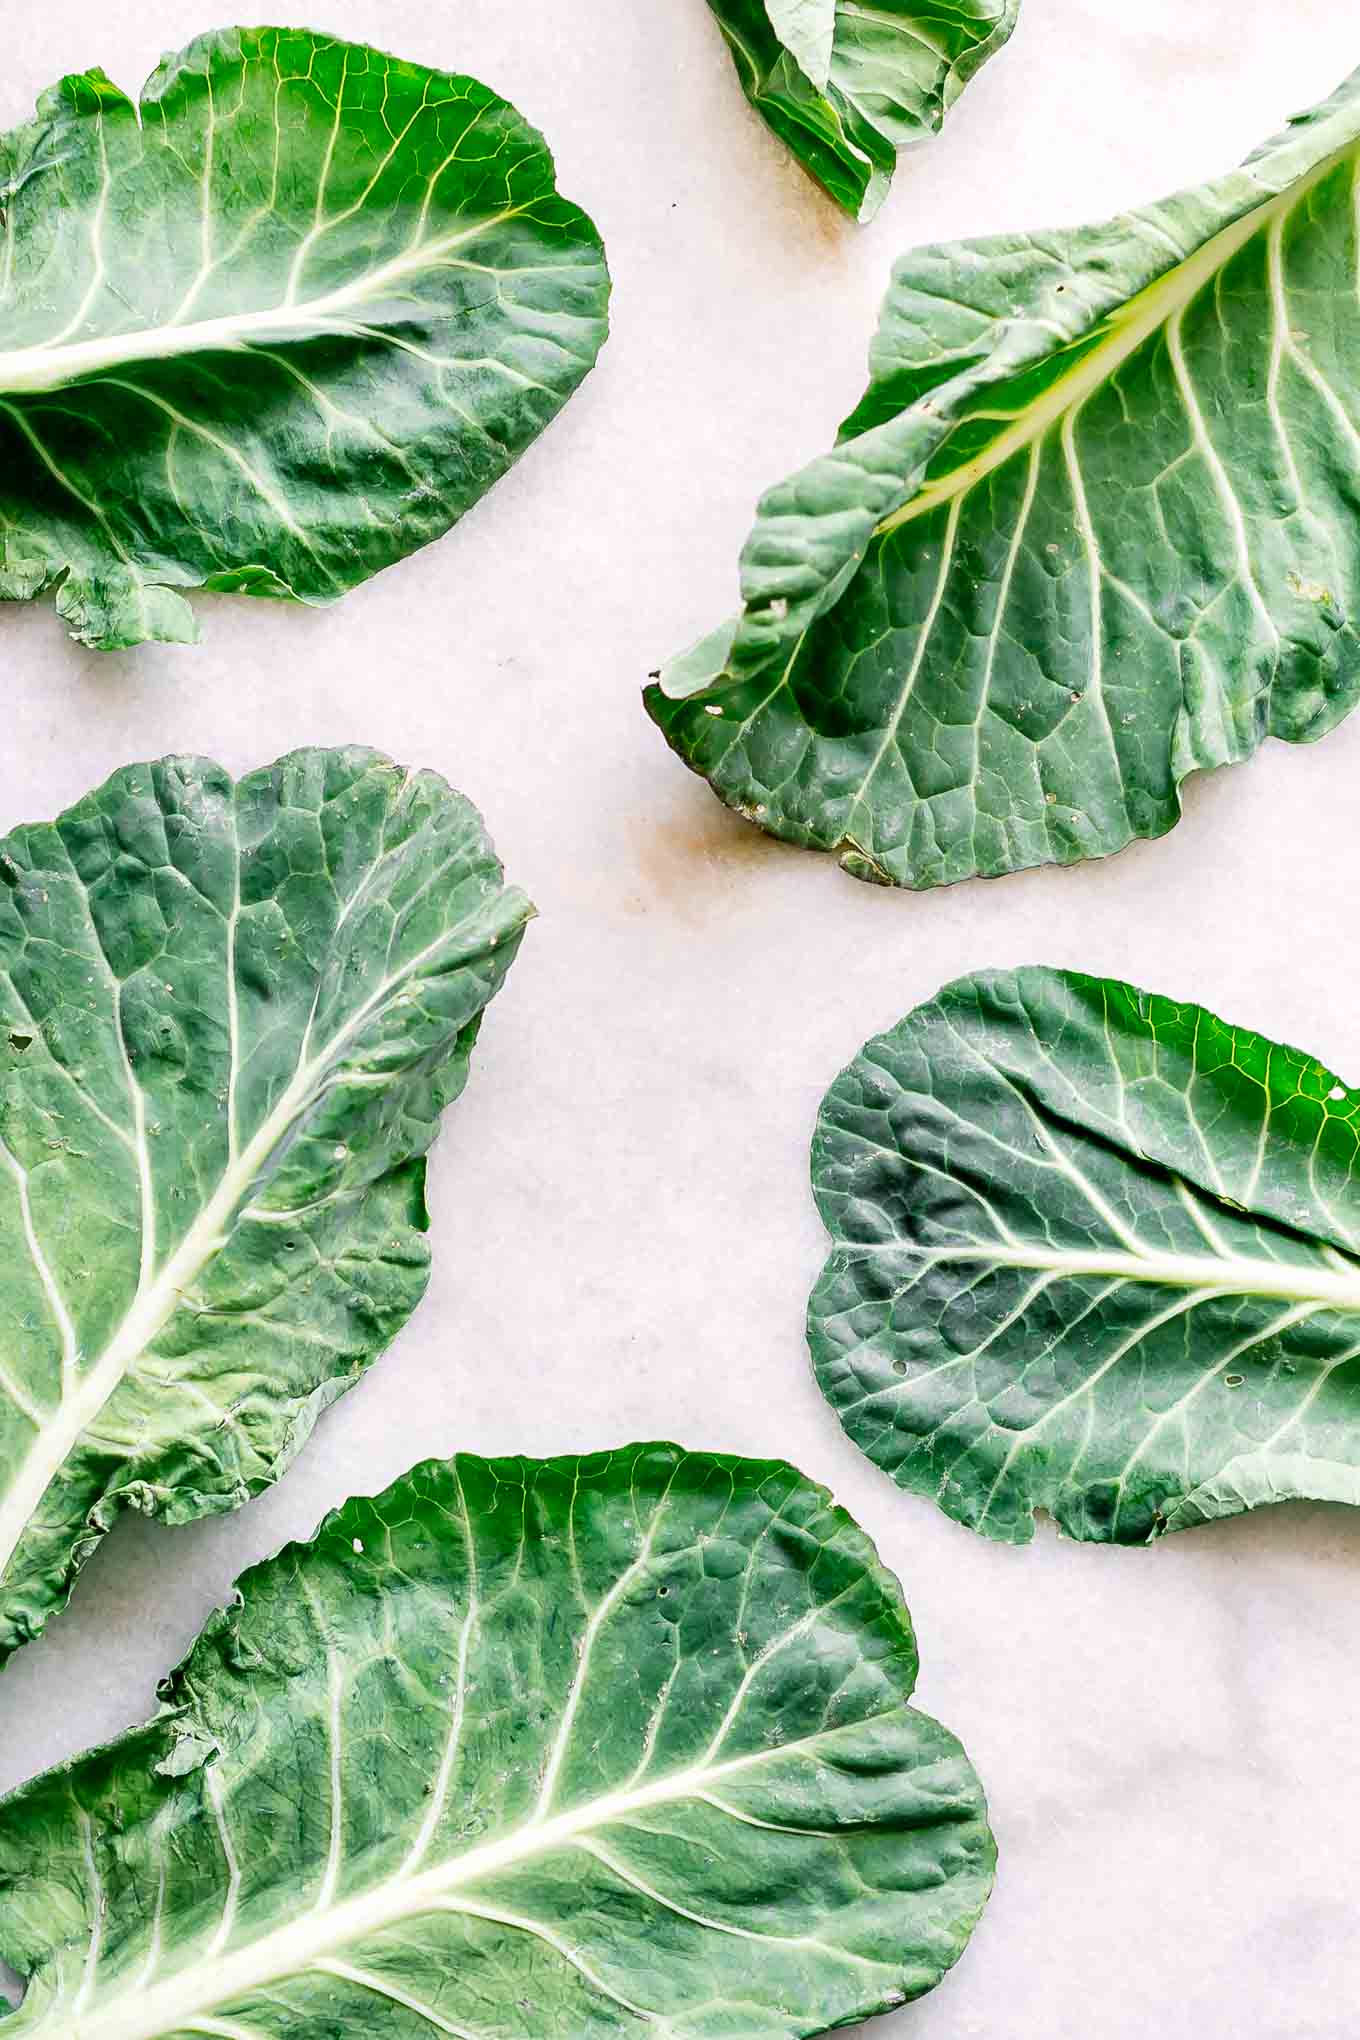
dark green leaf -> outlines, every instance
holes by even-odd
[[[678,2040],[787,2040],[892,2007],[931,1988],[960,1953],[987,1897],[995,1854],[976,1777],[954,1738],[909,1704],[918,1658],[899,1588],[847,1515],[787,1466],[641,1446],[581,1459],[434,1462],[329,1518],[314,1544],[295,1546],[244,1576],[237,1605],[212,1618],[149,1725],[21,1790],[0,1808],[0,1951],[30,1982],[13,2040],[163,2040],[190,2032],[223,2040],[317,2040],[378,2031],[397,2040],[597,2040],[649,2031]]]
[[[898,149],[937,131],[965,84],[1013,32],[1020,0],[856,0],[708,0],[729,44],[745,94],[758,112],[840,204],[860,221],[871,218],[888,192]]]
[[[324,1409],[359,1378],[420,1301],[428,1275],[423,1159],[444,1108],[462,1090],[481,1014],[505,976],[531,908],[504,878],[475,810],[433,773],[407,774],[373,751],[300,751],[238,782],[206,759],[178,758],[124,769],[52,824],[17,829],[0,846],[10,885],[0,892],[0,1659],[38,1631],[117,1514],[131,1507],[175,1523],[233,1507],[280,1476]]]
[[[302,30],[230,29],[201,38],[157,69],[137,107],[98,70],[66,79],[42,96],[35,121],[0,140],[0,598],[25,599],[56,583],[58,608],[80,640],[103,648],[197,635],[183,589],[208,587],[326,602],[447,530],[506,470],[581,383],[605,338],[608,276],[592,222],[557,194],[547,148],[516,111],[484,86]]]
[[[873,351],[871,386],[832,452],[768,494],[742,559],[743,614],[665,672],[646,704],[671,744],[728,804],[790,841],[835,852],[855,876],[915,887],[1107,854],[1173,826],[1187,774],[1246,758],[1269,734],[1299,742],[1323,735],[1350,711],[1360,690],[1360,252],[1357,247],[1360,75],[1220,181],[1092,228],[923,249],[898,265]]]
[[[1034,968],[962,979],[867,1046],[826,1095],[813,1143],[817,1202],[835,1245],[812,1299],[808,1328],[819,1381],[852,1438],[906,1489],[933,1497],[953,1517],[1002,1541],[1025,1542],[1042,1507],[1073,1537],[1133,1543],[1270,1502],[1302,1497],[1360,1503],[1360,1099],[1313,1059],[1203,1011],[1109,981]]]

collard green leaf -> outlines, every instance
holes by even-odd
[[[936,132],[965,84],[1009,37],[1017,20],[1019,0],[844,0],[708,0],[729,44],[746,97],[775,133],[789,145],[805,167],[850,214],[863,221],[873,217],[889,189],[898,149]]]
[[[855,876],[915,887],[1107,854],[1174,825],[1188,774],[1246,758],[1269,734],[1299,742],[1322,736],[1352,709],[1360,686],[1360,299],[1357,239],[1360,73],[1222,180],[1095,227],[924,249],[898,265],[871,358],[872,383],[833,451],[766,496],[742,559],[743,614],[665,672],[646,704],[674,748],[730,804],[786,840],[835,852]]]
[[[428,1280],[423,1160],[443,1108],[461,1092],[481,1015],[512,962],[530,906],[504,879],[476,812],[433,773],[408,774],[371,750],[301,751],[239,781],[203,758],[127,767],[51,824],[17,829],[0,846],[0,1660],[39,1630],[118,1513],[131,1507],[175,1523],[234,1507],[281,1475],[326,1406],[351,1386],[407,1319]]]
[[[577,1459],[434,1462],[330,1517],[313,1544],[293,1546],[243,1577],[238,1605],[213,1617],[146,1727],[27,1786],[0,1807],[0,1951],[30,1982],[12,2040],[160,2040],[190,2032],[231,2040],[328,2040],[345,2033],[585,2040],[650,2031],[683,2040],[789,2040],[896,2005],[931,1988],[962,1950],[990,1889],[994,1853],[978,1781],[954,1737],[909,1705],[918,1658],[899,1588],[850,1519],[790,1468],[651,1445]]]
[[[0,598],[25,599],[56,583],[58,609],[81,641],[104,648],[197,634],[183,588],[216,588],[326,602],[446,531],[497,480],[558,411],[589,370],[605,337],[608,278],[598,234],[584,214],[557,195],[547,147],[516,111],[481,84],[298,29],[231,29],[202,37],[157,69],[136,106],[98,70],[65,79],[42,97],[34,122],[0,139]]]
[[[1309,1057],[1204,1011],[1111,981],[1040,968],[963,978],[866,1047],[826,1095],[813,1144],[814,1189],[834,1247],[812,1298],[808,1329],[818,1380],[853,1440],[906,1489],[932,1497],[953,1517],[1001,1541],[1026,1542],[1041,1507],[1075,1538],[1131,1543],[1291,1497],[1360,1503],[1360,1098]]]

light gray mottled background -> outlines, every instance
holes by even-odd
[[[902,163],[894,196],[870,230],[843,221],[748,110],[704,0],[319,0],[260,9],[486,78],[544,128],[565,190],[598,218],[616,279],[614,339],[563,418],[458,532],[322,613],[223,599],[204,604],[205,645],[101,657],[69,645],[49,608],[0,611],[0,826],[49,816],[124,761],[195,748],[241,771],[296,745],[361,740],[445,773],[483,807],[508,867],[541,907],[433,1164],[435,1276],[427,1304],[275,1491],[237,1516],[185,1530],[125,1525],[88,1569],[69,1612],[0,1681],[0,1786],[131,1724],[240,1568],[435,1450],[560,1452],[662,1433],[693,1445],[790,1456],[855,1511],[902,1579],[922,1638],[922,1702],[962,1734],[988,1785],[1002,1857],[998,1892],[966,1958],[938,1993],[879,2029],[892,2040],[1352,2040],[1360,2025],[1360,1511],[1292,1506],[1125,1553],[1062,1544],[1049,1529],[1026,1551],[993,1547],[896,1490],[847,1443],[808,1376],[800,1319],[823,1249],[807,1186],[807,1141],[821,1091],[865,1039],[963,969],[1038,960],[1129,976],[1300,1044],[1360,1078],[1360,718],[1310,751],[1272,745],[1251,765],[1193,785],[1180,829],[1107,863],[913,897],[860,887],[826,861],[772,844],[724,811],[666,750],[637,703],[645,672],[732,608],[737,554],[758,490],[821,449],[858,393],[872,319],[894,254],[915,240],[1078,221],[1218,173],[1360,61],[1354,0],[1029,0],[1015,39],[965,94],[944,137]],[[17,122],[54,77],[98,62],[127,87],[213,18],[205,0],[23,0],[5,11],[0,128]]]

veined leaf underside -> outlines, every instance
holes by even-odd
[[[758,113],[840,205],[862,222],[876,214],[890,186],[898,150],[935,133],[966,83],[1009,38],[1018,15],[1018,0],[880,0],[873,6],[856,0],[709,0],[727,42],[746,96]]]
[[[767,497],[743,560],[744,616],[671,667],[647,702],[671,742],[726,800],[780,836],[836,852],[856,875],[915,887],[1108,853],[1173,826],[1188,773],[1246,758],[1269,733],[1296,741],[1323,735],[1355,705],[1360,564],[1352,534],[1360,497],[1360,300],[1356,183],[1360,89],[1354,82],[1227,180],[1095,229],[925,251],[900,264],[873,354],[874,380],[833,453]]]

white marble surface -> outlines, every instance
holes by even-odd
[[[1252,765],[1193,786],[1182,827],[1109,863],[913,897],[859,887],[825,861],[771,844],[727,814],[669,754],[637,705],[645,671],[731,608],[737,550],[757,491],[821,447],[858,392],[871,320],[894,253],[914,240],[1080,219],[1221,171],[1360,60],[1351,0],[1028,0],[1013,44],[968,91],[944,137],[902,165],[894,197],[871,230],[845,223],[747,110],[703,0],[316,0],[263,10],[484,76],[544,127],[565,188],[599,219],[616,273],[615,334],[594,376],[545,439],[457,533],[323,613],[226,600],[204,603],[205,646],[100,658],[67,644],[50,609],[0,611],[6,741],[0,763],[0,825],[50,815],[125,760],[196,748],[240,771],[301,743],[364,740],[444,772],[482,805],[508,866],[541,907],[433,1166],[435,1276],[427,1304],[275,1491],[237,1516],[181,1531],[125,1525],[86,1572],[71,1611],[0,1680],[0,1786],[131,1724],[241,1566],[434,1450],[583,1450],[646,1434],[794,1459],[858,1514],[904,1582],[923,1643],[922,1702],[962,1733],[988,1785],[1002,1856],[998,1893],[964,1962],[937,1994],[880,2029],[908,2040],[1353,2040],[1360,2010],[1360,1512],[1284,1508],[1127,1554],[1061,1544],[1049,1529],[1026,1551],[992,1547],[897,1491],[847,1443],[809,1379],[799,1321],[822,1247],[806,1184],[806,1144],[820,1092],[863,1040],[964,968],[1040,960],[1129,975],[1300,1043],[1359,1076],[1360,719],[1311,751],[1271,746]],[[96,63],[136,87],[160,54],[213,22],[200,0],[21,0],[5,19],[0,126],[16,123],[55,76]]]

